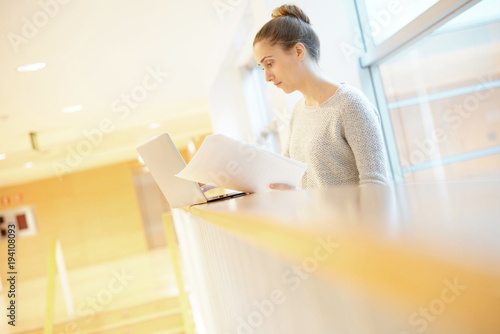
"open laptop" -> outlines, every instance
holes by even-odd
[[[137,148],[139,154],[148,168],[159,187],[172,208],[176,208],[196,204],[206,203],[212,201],[241,196],[247,194],[243,192],[231,192],[220,195],[210,197],[206,197],[205,194],[197,182],[187,180],[174,176],[178,173],[187,165],[169,135],[166,133],[154,138]]]

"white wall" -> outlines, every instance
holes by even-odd
[[[210,92],[210,103],[212,123],[214,133],[221,133],[231,137],[245,141],[252,136],[248,114],[243,92],[243,84],[241,76],[237,68],[222,68],[214,81],[214,85]]]

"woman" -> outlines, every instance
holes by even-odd
[[[319,59],[319,39],[310,24],[309,19],[301,9],[293,5],[283,5],[273,11],[271,20],[262,27],[255,37],[253,45],[255,59],[265,72],[266,81],[272,82],[287,94],[299,90],[303,96],[294,107],[290,122],[290,133],[283,155],[308,164],[308,168],[299,184],[300,188],[327,187],[341,185],[388,184],[387,165],[379,117],[376,109],[359,90],[345,83],[335,84],[322,73],[318,65]],[[270,184],[271,189],[289,189],[294,187],[284,184]]]

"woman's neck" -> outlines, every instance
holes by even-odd
[[[332,82],[321,72],[317,66],[313,69],[302,79],[304,79],[301,86],[298,90],[304,95],[306,106],[317,106],[323,103],[329,99],[337,90],[338,86]]]

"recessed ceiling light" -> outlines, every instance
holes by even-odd
[[[62,112],[66,113],[70,113],[82,110],[82,105],[72,105],[74,106],[70,106],[63,108],[62,107]]]
[[[149,124],[149,128],[151,129],[155,129],[161,126],[161,123],[157,122]]]
[[[40,63],[36,63],[28,64],[17,67],[17,71],[20,72],[25,72],[36,71],[42,69],[46,67],[46,64],[42,62],[38,62]]]
[[[24,165],[26,169],[27,168],[31,168],[33,165],[33,163],[32,162],[28,162]]]
[[[0,160],[4,160],[6,158],[6,154],[0,154]]]

